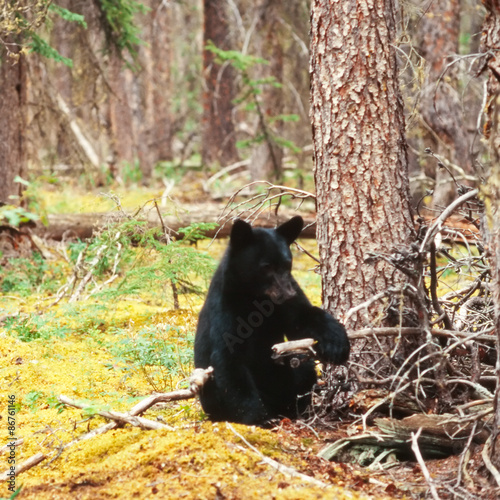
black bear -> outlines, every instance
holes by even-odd
[[[236,220],[232,228],[229,245],[211,283],[205,303],[200,313],[194,348],[195,368],[214,367],[214,376],[203,387],[200,393],[200,400],[205,413],[214,421],[224,420],[248,424],[264,424],[272,419],[282,417],[294,418],[304,410],[310,402],[312,389],[317,380],[314,360],[307,361],[294,368],[287,364],[278,364],[271,357],[273,345],[288,340],[314,338],[317,342],[314,347],[320,360],[338,364],[347,360],[349,353],[349,343],[344,327],[328,313],[311,304],[291,274],[292,260],[290,245],[299,235],[303,227],[303,219],[298,216],[274,229],[255,228],[241,220]]]

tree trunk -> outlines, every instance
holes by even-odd
[[[22,176],[25,170],[25,136],[26,88],[26,67],[25,56],[19,53],[19,48],[16,43],[11,45],[11,51],[17,58],[10,57],[6,52],[4,45],[0,43],[0,172],[0,204],[18,204],[22,185],[15,182],[15,176]],[[11,41],[8,37],[4,41],[5,45]]]
[[[257,129],[259,135],[263,135],[263,141],[254,149],[249,168],[252,180],[258,180],[281,181],[283,149],[278,145],[274,138],[282,136],[283,126],[281,119],[271,122],[270,118],[282,115],[284,106],[283,89],[269,84],[258,98],[261,116],[258,117],[264,123],[259,123]],[[257,38],[258,47],[255,47],[255,54],[269,61],[269,66],[258,65],[261,73],[255,77],[259,79],[273,77],[275,82],[283,84],[283,56],[281,18],[282,0],[265,0],[258,9]]]
[[[446,160],[461,167],[466,171],[470,171],[471,163],[469,157],[469,140],[458,90],[459,84],[459,68],[457,64],[446,68],[451,61],[451,56],[458,54],[459,50],[460,20],[460,0],[441,0],[426,3],[425,12],[419,20],[419,50],[427,65],[427,72],[420,104],[422,117],[426,124],[425,145]],[[456,187],[449,172],[444,168],[439,167],[436,160],[430,159],[433,171],[431,176],[435,178],[433,201],[433,207],[445,207],[454,199],[456,191]],[[452,171],[453,176],[458,178],[457,171]]]
[[[125,215],[120,216],[113,212],[106,213],[52,214],[47,215],[47,226],[40,223],[30,231],[41,237],[58,241],[78,238],[82,240],[91,238],[97,229],[125,219]],[[163,213],[161,221],[156,211],[147,212],[148,227],[158,227],[164,225],[175,234],[179,229],[194,223],[205,222],[213,222],[219,224],[215,228],[203,232],[207,238],[215,237],[219,238],[229,236],[232,227],[231,218],[227,219],[223,225],[220,219],[223,208],[212,203],[204,204],[198,203],[194,205],[183,204],[185,212],[174,215]],[[262,213],[252,220],[252,224],[257,227],[272,228],[296,215],[295,211],[281,207],[279,214]],[[302,212],[306,228],[301,232],[300,238],[315,238],[316,234],[315,215]],[[247,213],[242,215],[251,215]]]
[[[375,0],[359,2],[347,2],[340,0],[313,0],[312,11],[310,72],[311,76],[311,109],[317,197],[317,236],[322,266],[324,307],[342,319],[349,310],[391,286],[402,284],[403,275],[381,259],[371,259],[372,255],[389,254],[395,248],[410,244],[415,238],[409,199],[409,186],[403,105],[400,93],[394,44],[395,34],[395,8],[393,0]],[[382,305],[378,302],[350,316],[347,327],[360,328],[369,325],[376,326]]]
[[[152,97],[153,101],[152,105],[153,117],[150,125],[152,129],[150,136],[151,140],[147,148],[152,148],[155,152],[154,164],[159,161],[171,160],[173,156],[172,149],[172,119],[170,105],[172,90],[171,79],[172,51],[170,34],[172,27],[170,21],[172,17],[172,10],[170,5],[163,2],[152,10],[153,18],[150,23],[151,31],[150,37],[151,43],[152,65],[150,69],[153,81]]]
[[[140,118],[136,126],[138,133],[138,157],[144,181],[149,181],[155,165],[161,161],[171,160],[173,156],[172,149],[172,128],[171,103],[172,88],[171,81],[172,52],[171,47],[172,15],[172,8],[171,3],[148,0],[147,4],[150,9],[143,18],[141,24],[147,28],[144,38],[148,42],[139,48],[140,73],[136,76],[140,89],[140,101],[135,114]]]
[[[111,140],[112,162],[114,164],[126,163],[133,165],[135,158],[134,146],[136,142],[134,135],[133,118],[130,102],[132,96],[128,91],[131,86],[127,81],[127,71],[125,71],[125,63],[118,50],[114,45],[109,48],[109,84],[111,87],[109,97],[108,120]]]
[[[495,55],[500,49],[500,0],[482,0],[488,12],[484,24],[482,46],[484,53],[490,52],[486,55],[488,68],[486,122],[484,128],[486,137],[490,142],[490,150],[491,160],[486,185],[482,188],[482,193],[485,204],[485,215],[482,227],[485,246],[491,267],[495,313],[494,317],[497,337],[497,355],[496,368],[497,384],[494,401],[495,417],[492,436],[491,459],[495,466],[500,470],[500,128],[498,122],[500,115],[500,60]]]
[[[216,63],[214,54],[204,48],[203,55],[203,80],[204,78],[202,133],[202,160],[204,165],[209,165],[215,162],[225,165],[233,163],[238,160],[234,127],[232,119],[234,92],[233,88],[234,72],[231,66],[227,64],[222,66]],[[203,43],[205,47],[210,40],[218,49],[227,50],[231,48],[226,10],[226,0],[204,0],[204,24]]]

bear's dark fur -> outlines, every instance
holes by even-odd
[[[291,274],[292,256],[289,246],[299,235],[303,226],[302,217],[295,217],[273,230],[252,227],[247,223],[238,219],[233,225],[228,248],[212,280],[205,303],[200,313],[194,348],[196,368],[214,367],[214,377],[201,389],[200,400],[205,413],[213,420],[224,420],[249,424],[263,424],[274,418],[285,417],[294,418],[305,409],[310,402],[312,389],[316,381],[314,361],[307,361],[296,368],[276,363],[271,357],[273,345],[284,341],[311,337],[318,341],[314,348],[322,361],[339,364],[347,360],[349,353],[349,343],[344,327],[328,313],[311,304]]]

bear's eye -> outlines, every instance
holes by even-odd
[[[271,264],[267,263],[261,263],[259,267],[261,272],[265,273],[269,273],[272,271],[272,267]]]

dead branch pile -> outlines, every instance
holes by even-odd
[[[329,390],[324,390],[319,402],[322,409],[315,417],[323,419],[335,404],[344,405],[344,411],[354,416],[360,414],[365,434],[335,443],[325,450],[322,455],[350,460],[355,451],[364,456],[371,449],[371,462],[380,462],[380,449],[386,458],[392,453],[418,460],[452,454],[461,454],[462,471],[458,471],[460,478],[465,477],[468,458],[472,452],[480,450],[485,471],[482,476],[490,478],[492,484],[500,487],[499,461],[491,460],[492,434],[494,427],[494,399],[499,383],[495,371],[499,341],[494,326],[494,310],[491,271],[479,231],[467,232],[447,226],[447,220],[454,212],[479,229],[482,207],[477,197],[478,190],[464,188],[457,200],[432,221],[419,218],[419,242],[406,248],[398,248],[390,255],[373,255],[373,259],[383,259],[407,276],[404,288],[389,289],[349,312],[347,316],[376,301],[386,301],[385,317],[400,317],[399,324],[389,327],[371,328],[350,332],[350,338],[362,344],[344,372],[344,386],[349,385],[347,397],[341,395],[342,386],[334,376],[330,377]],[[373,340],[380,350],[380,356],[363,357],[363,344],[373,347]],[[438,491],[442,485],[429,483],[429,488]],[[373,360],[367,366],[366,359]]]

